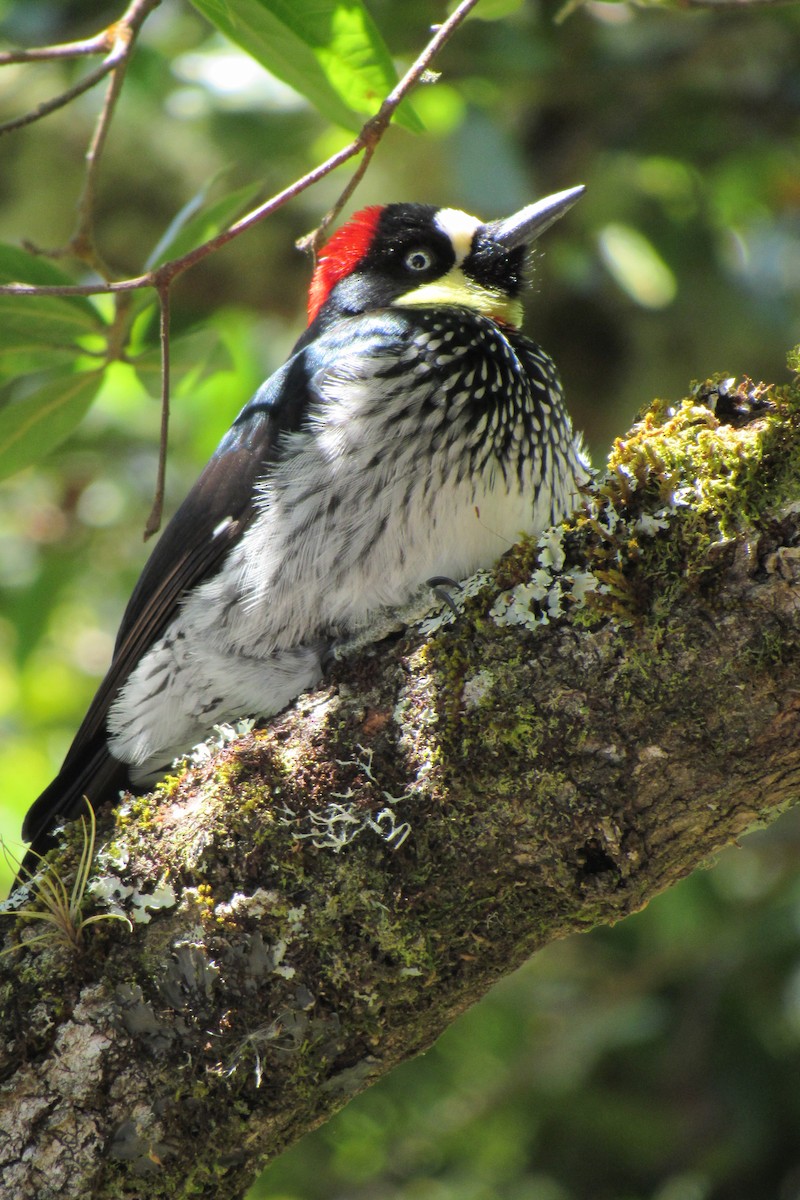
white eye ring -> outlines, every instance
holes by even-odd
[[[420,247],[416,247],[407,254],[404,260],[404,266],[411,271],[420,272],[428,269],[433,264],[433,256],[426,250]]]

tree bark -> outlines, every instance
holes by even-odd
[[[800,606],[800,393],[789,388],[766,396],[746,381],[737,388],[709,385],[673,411],[657,404],[612,451],[608,473],[569,525],[517,550],[455,598],[461,609],[338,663],[326,689],[301,701],[264,731],[248,733],[113,815],[100,813],[99,881],[83,912],[90,916],[112,899],[134,922],[103,921],[80,930],[78,949],[61,939],[32,944],[40,922],[6,921],[12,951],[0,960],[1,1014],[0,1174],[4,1195],[27,1198],[239,1197],[268,1160],[397,1063],[428,1047],[454,1017],[539,948],[558,937],[625,917],[756,824],[773,820],[800,791]],[[75,869],[82,839],[73,825],[54,861],[64,877]]]

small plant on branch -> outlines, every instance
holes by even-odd
[[[89,926],[108,919],[122,920],[132,930],[131,922],[122,914],[109,912],[87,916],[83,916],[88,882],[91,874],[96,838],[96,817],[91,803],[84,797],[88,816],[81,815],[81,853],[74,881],[70,890],[58,869],[39,856],[42,865],[39,872],[29,875],[27,883],[35,891],[30,907],[0,909],[0,915],[32,922],[43,922],[48,927],[40,935],[24,940],[25,947],[47,942],[64,945],[76,952],[82,949],[85,929]],[[4,853],[14,861],[15,870],[20,870],[20,864],[4,844]],[[0,952],[0,957],[19,949],[17,944]]]

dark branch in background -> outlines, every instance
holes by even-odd
[[[420,55],[350,144],[211,239],[182,256],[138,276],[116,281],[108,279],[109,273],[95,247],[93,235],[93,213],[97,173],[109,126],[135,40],[143,21],[161,0],[134,0],[122,18],[105,32],[86,42],[23,52],[24,58],[14,54],[0,57],[0,64],[43,58],[69,57],[98,52],[113,37],[113,53],[96,72],[52,102],[48,112],[62,106],[112,71],[112,79],[87,154],[87,174],[78,204],[79,221],[75,234],[64,250],[52,252],[54,257],[72,253],[106,278],[106,282],[86,285],[43,286],[18,283],[0,286],[0,295],[49,295],[56,296],[118,294],[150,287],[158,292],[162,316],[162,435],[159,464],[159,476],[154,503],[145,531],[145,538],[157,531],[160,521],[168,416],[168,359],[165,353],[164,314],[168,312],[168,292],[172,284],[180,275],[242,234],[352,158],[363,152],[363,159],[339,199],[314,232],[302,240],[302,247],[316,252],[329,225],[335,219],[360,182],[401,101],[426,75],[433,59],[480,0],[463,0],[445,22],[438,27]],[[46,114],[42,107],[4,127],[18,128]]]

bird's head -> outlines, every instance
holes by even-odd
[[[459,210],[420,204],[400,203],[364,208],[332,236],[323,250],[312,279],[309,295],[309,324],[319,317],[353,315],[389,306],[454,305],[470,308],[506,325],[519,327],[522,317],[520,294],[525,280],[525,269],[533,241],[576,202],[585,189],[580,186],[541,199],[508,218],[485,223]]]

